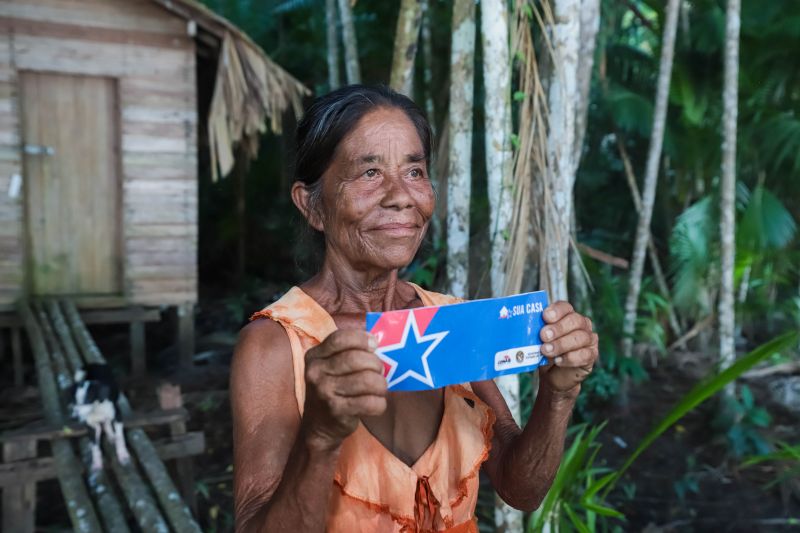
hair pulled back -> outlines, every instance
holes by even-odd
[[[380,108],[396,108],[402,110],[413,124],[420,138],[426,159],[430,161],[432,149],[432,134],[430,124],[421,109],[409,98],[383,85],[348,85],[316,98],[299,123],[296,134],[296,151],[294,179],[310,186],[316,186],[333,159],[337,148],[346,135],[350,133],[361,119],[370,112]]]

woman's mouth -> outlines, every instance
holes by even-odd
[[[388,235],[399,237],[412,236],[417,234],[419,230],[418,224],[413,223],[386,223],[375,227],[372,231],[378,231]]]

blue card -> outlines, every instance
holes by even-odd
[[[384,363],[384,373],[391,391],[409,391],[434,389],[453,384],[490,379],[498,376],[535,370],[539,366],[547,363],[541,352],[540,330],[544,325],[542,314],[548,303],[547,292],[540,291],[505,297],[471,301],[457,304],[366,314],[366,329],[378,338],[379,346],[376,352]]]

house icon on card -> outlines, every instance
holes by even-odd
[[[501,319],[505,319],[509,318],[510,314],[508,309],[504,306],[500,309],[499,318]]]

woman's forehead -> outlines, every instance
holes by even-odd
[[[341,142],[338,151],[340,155],[357,162],[377,162],[393,153],[412,160],[424,159],[424,150],[418,133],[413,123],[403,111],[395,108],[379,108],[363,116],[352,130]]]

